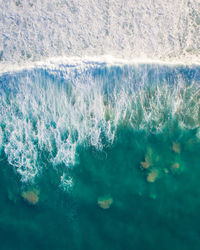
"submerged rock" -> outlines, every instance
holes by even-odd
[[[176,170],[180,168],[180,164],[178,163],[174,163],[171,167],[172,170]]]
[[[150,167],[152,164],[152,149],[149,147],[147,150],[147,152],[145,156],[145,161],[141,162],[141,166],[146,169]]]
[[[181,151],[180,144],[178,143],[173,143],[172,148],[172,150],[176,153],[180,153]]]
[[[106,209],[110,208],[111,204],[112,206],[113,201],[112,197],[108,196],[106,196],[98,198],[98,204],[101,208]]]
[[[141,166],[146,169],[150,167],[150,163],[149,162],[145,160],[146,161],[141,162]]]
[[[155,181],[158,177],[158,170],[156,169],[152,169],[151,172],[150,171],[147,177],[147,181],[152,183],[155,182]]]
[[[33,205],[37,204],[39,200],[39,191],[35,189],[27,191],[26,191],[22,193],[22,196],[26,202],[27,201],[29,204]]]

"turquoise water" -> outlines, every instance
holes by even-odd
[[[151,65],[137,65],[112,66],[88,63],[83,67],[72,65],[62,65],[55,69],[35,69],[1,75],[0,80],[0,126],[1,157],[0,166],[0,235],[1,249],[88,249],[154,249],[200,249],[200,222],[199,217],[200,201],[199,174],[200,160],[199,156],[200,146],[200,105],[200,94],[199,90],[200,68],[194,67]],[[26,195],[32,193],[32,200],[28,200]]]

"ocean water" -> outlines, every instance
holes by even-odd
[[[110,65],[106,63],[89,61],[81,64],[60,64],[55,67],[39,67],[0,74],[0,209],[0,249],[5,250],[49,249],[96,250],[128,249],[144,250],[148,249],[179,250],[200,249],[200,221],[199,217],[200,201],[200,190],[199,186],[200,174],[200,67],[194,65],[132,64]]]

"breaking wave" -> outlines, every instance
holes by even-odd
[[[81,66],[73,64],[59,65],[54,68],[41,67],[15,72],[5,73],[0,76],[0,149],[6,156],[8,161],[17,171],[21,176],[23,181],[33,180],[35,176],[42,172],[42,163],[45,155],[48,163],[54,166],[63,165],[67,168],[72,166],[78,162],[78,147],[93,147],[100,150],[112,144],[117,136],[117,131],[125,127],[134,130],[144,130],[148,133],[160,133],[170,121],[177,120],[181,128],[188,129],[198,129],[200,122],[200,67],[176,66],[149,64],[127,65],[109,65],[105,63],[85,62]],[[62,184],[72,185],[72,178],[62,174]]]

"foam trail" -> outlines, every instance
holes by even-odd
[[[3,132],[1,128],[0,129],[0,153],[1,153],[3,145]]]

